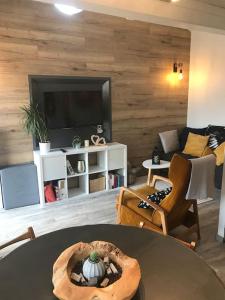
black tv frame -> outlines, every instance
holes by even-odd
[[[43,104],[44,102],[44,92],[49,91],[55,91],[60,90],[63,86],[70,90],[74,90],[73,86],[81,84],[88,84],[92,85],[97,84],[102,86],[103,95],[103,99],[104,121],[103,125],[104,133],[99,136],[105,137],[107,142],[112,142],[112,120],[111,97],[111,77],[88,77],[66,76],[37,75],[28,75],[30,96],[30,102],[33,103],[38,104],[39,109],[43,114],[44,110]],[[86,126],[88,127],[83,127],[67,129],[55,129],[49,130],[51,144],[51,148],[58,148],[71,147],[72,139],[73,135],[80,135],[82,139],[89,139],[92,134],[97,134],[97,130],[92,126]],[[33,149],[35,150],[39,149],[39,144],[36,138],[33,136]],[[61,139],[62,143],[59,145]]]

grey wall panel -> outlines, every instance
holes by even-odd
[[[32,164],[22,164],[24,165],[19,165],[11,167],[6,168],[1,170],[1,175],[2,195],[4,208],[7,209],[15,208],[39,203],[39,195],[38,186],[37,173],[36,166]]]

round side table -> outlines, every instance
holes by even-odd
[[[170,167],[170,162],[168,161],[161,160],[159,165],[152,164],[152,159],[148,159],[150,160],[146,160],[142,163],[143,167],[149,170],[148,175],[147,184],[150,185],[151,181],[151,170],[166,169]]]

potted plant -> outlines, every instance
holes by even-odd
[[[79,149],[81,146],[81,138],[78,136],[74,136],[72,143],[73,148]]]
[[[85,261],[83,265],[83,274],[85,278],[89,281],[93,278],[96,278],[96,280],[100,279],[104,276],[105,272],[105,267],[104,263],[100,257],[99,256],[97,252],[91,252],[89,256]]]
[[[43,154],[47,154],[50,150],[50,143],[48,139],[48,133],[46,125],[43,117],[38,109],[38,105],[31,104],[27,106],[24,106],[21,108],[24,114],[23,117],[23,126],[27,133],[33,135],[39,142],[40,153]]]

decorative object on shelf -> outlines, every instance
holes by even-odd
[[[66,162],[67,168],[67,174],[70,175],[75,175],[75,173],[69,160],[67,158]]]
[[[82,142],[80,137],[78,136],[74,136],[72,143],[72,147],[76,149],[79,149],[81,146],[81,142]]]
[[[51,202],[55,202],[57,200],[56,197],[55,191],[53,186],[51,182],[50,184],[47,184],[44,188],[45,199],[47,203]]]
[[[66,249],[57,259],[53,267],[53,276],[52,280],[54,287],[53,293],[58,299],[71,300],[71,299],[82,300],[99,299],[110,300],[114,299],[119,300],[129,300],[133,298],[138,288],[141,277],[140,267],[137,260],[127,256],[119,249],[114,245],[110,243],[102,241],[95,241],[90,243],[86,243],[80,242]],[[91,253],[95,265],[100,258],[105,269],[104,277],[96,281],[96,277],[91,277],[89,281],[82,272],[78,267]],[[92,254],[93,252],[97,252],[98,255]],[[95,283],[96,286],[90,285]]]
[[[67,196],[65,185],[66,185],[65,183],[65,179],[60,179],[62,180],[56,180],[56,181],[55,185],[53,182],[54,188],[55,186],[55,191],[57,200],[61,200],[66,198]]]
[[[42,155],[47,154],[50,150],[50,143],[48,139],[48,133],[44,118],[40,112],[38,108],[38,105],[34,105],[32,102],[30,105],[21,107],[22,110],[24,114],[23,117],[23,126],[27,133],[32,135],[38,139],[39,143],[40,152]]]
[[[97,178],[90,178],[89,181],[89,192],[92,193],[98,192],[100,191],[104,191],[106,187],[106,177],[100,174]]]
[[[89,140],[84,140],[84,147],[89,147]]]
[[[159,151],[157,147],[155,147],[152,153],[152,164],[155,165],[159,165],[160,163],[160,155]]]
[[[92,135],[91,138],[92,143],[96,146],[98,146],[105,145],[106,143],[105,138],[101,137],[100,137],[97,135]]]
[[[85,171],[85,161],[83,160],[78,160],[77,163],[77,172],[80,173],[84,173]]]
[[[102,278],[103,278],[104,275],[106,270],[105,271],[105,266],[102,260],[96,251],[90,253],[89,258],[86,259],[83,265],[83,274],[85,278],[89,281],[90,279],[95,278],[97,279],[97,281]]]
[[[102,134],[103,132],[103,126],[101,125],[97,125],[97,134]]]

